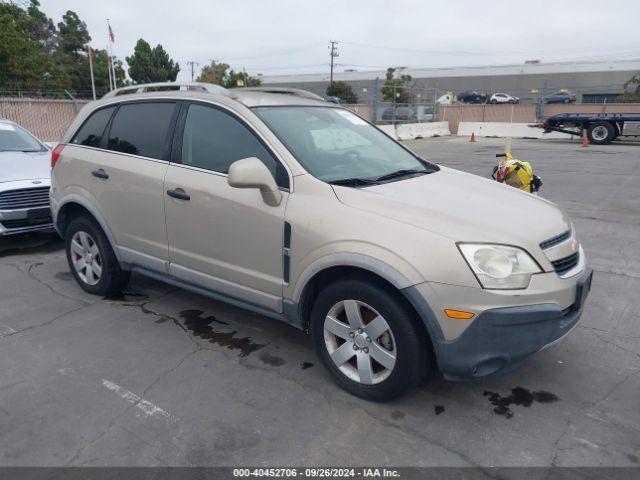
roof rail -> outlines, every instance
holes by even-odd
[[[231,88],[231,92],[253,91],[257,92],[294,95],[315,100],[325,101],[325,99],[319,95],[309,91],[297,88],[281,87],[241,87],[232,89]]]
[[[209,83],[199,82],[160,82],[156,83],[151,83],[127,86],[116,89],[106,93],[102,98],[108,98],[130,94],[158,92],[163,91],[196,91],[209,93],[219,95],[230,96],[229,90],[221,86]]]

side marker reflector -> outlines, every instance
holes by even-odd
[[[467,320],[473,318],[475,314],[471,312],[468,312],[451,309],[445,309],[444,311],[447,316],[448,317],[454,319]]]

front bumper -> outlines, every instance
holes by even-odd
[[[26,233],[36,231],[53,229],[51,213],[48,202],[42,202],[38,201],[35,205],[30,205],[23,203],[19,206],[9,206],[4,208],[0,207],[0,237],[2,236]],[[25,191],[35,188],[50,188],[50,183],[49,179],[36,179],[34,180],[24,180],[4,183],[0,185],[0,193],[10,192]]]
[[[557,304],[549,303],[488,309],[481,313],[461,335],[452,341],[434,341],[438,365],[446,378],[456,380],[470,379],[509,371],[518,367],[526,358],[566,335],[576,324],[581,316],[585,300],[590,290],[593,273],[592,269],[586,269],[577,281],[575,292],[575,302],[570,306],[562,311]]]

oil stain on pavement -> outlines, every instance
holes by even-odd
[[[237,331],[225,332],[216,331],[211,325],[213,323],[228,325],[227,323],[216,319],[213,315],[203,317],[203,310],[188,309],[180,312],[180,316],[184,321],[184,326],[196,337],[210,342],[226,348],[230,350],[240,350],[239,357],[245,357],[265,346],[252,341],[251,337],[236,337]]]
[[[260,354],[258,358],[264,363],[273,366],[278,367],[283,365],[286,363],[284,359],[280,357],[272,355],[267,352],[263,352],[265,353]]]
[[[494,413],[509,418],[513,418],[513,412],[510,407],[513,405],[526,407],[530,407],[534,402],[541,403],[551,403],[560,400],[557,396],[552,393],[544,391],[530,391],[522,387],[516,387],[511,390],[511,395],[504,397],[495,392],[485,391],[482,395],[488,397],[489,401],[494,407]]]
[[[301,369],[304,370],[308,369],[314,366],[315,365],[311,362],[308,362],[306,361],[301,363]]]

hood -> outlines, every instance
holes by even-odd
[[[570,223],[563,213],[555,204],[536,196],[479,176],[444,167],[438,172],[365,188],[334,187],[338,199],[346,205],[414,226],[457,241],[502,243],[533,248],[541,242],[570,229]]]
[[[50,178],[50,151],[36,152],[24,152],[8,151],[6,152],[0,152],[0,183],[13,181]]]

